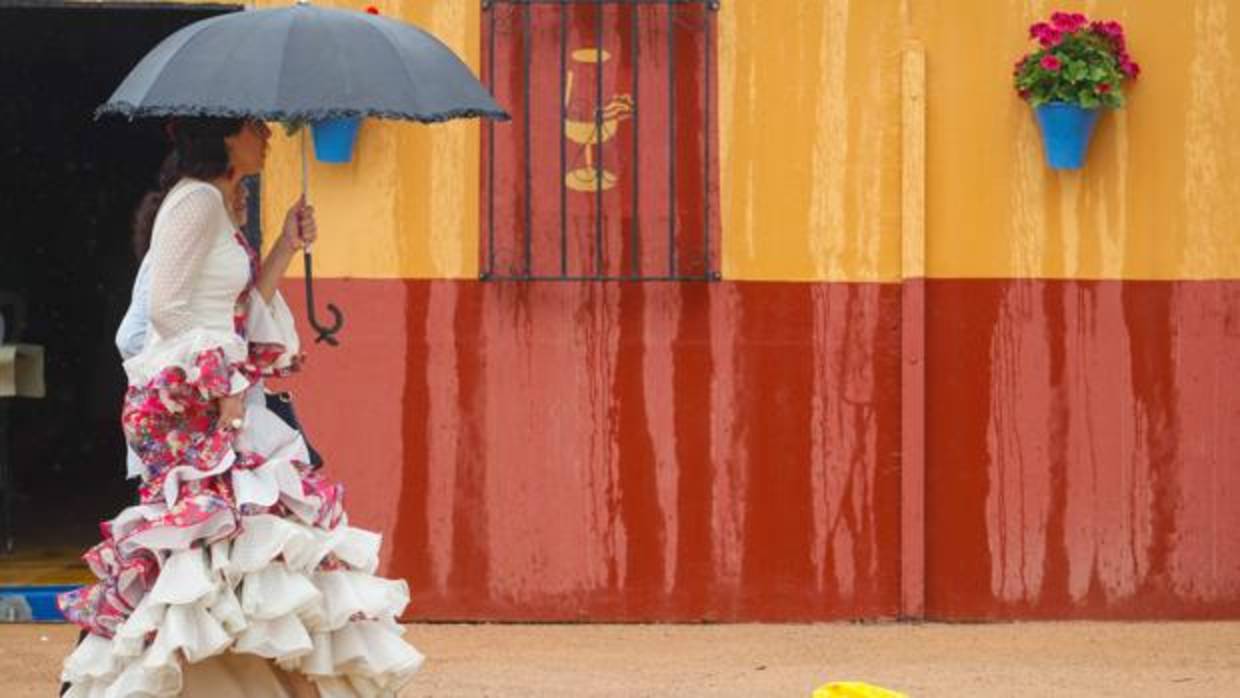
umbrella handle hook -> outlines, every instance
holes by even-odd
[[[332,316],[332,325],[322,325],[317,318],[312,279],[312,256],[309,246],[303,248],[305,288],[308,318],[311,325],[317,332],[316,343],[326,343],[331,346],[339,346],[339,341],[335,336],[342,329],[344,322],[343,314],[338,307],[331,303],[327,303],[326,307]],[[303,124],[301,134],[302,202],[308,202],[308,150],[306,132],[309,128],[309,124]]]
[[[333,317],[330,325],[321,324],[316,315],[316,306],[313,293],[312,274],[312,254],[307,250],[304,255],[306,300],[307,304],[308,318],[311,325],[318,333],[315,343],[326,343],[332,346],[339,346],[339,341],[335,336],[342,329],[344,322],[343,312],[336,306],[330,302],[326,304],[326,308]]]

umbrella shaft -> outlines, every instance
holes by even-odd
[[[309,127],[308,123],[301,128],[301,189],[302,187],[301,197],[304,202],[308,204],[308,145],[306,132]],[[311,247],[308,243],[303,249],[308,258],[311,252]],[[300,218],[299,216],[299,234],[300,232]]]

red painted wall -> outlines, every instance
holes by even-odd
[[[336,475],[348,483],[354,520],[386,532],[386,572],[409,578],[416,594],[410,617],[429,619],[686,620],[806,620],[895,616],[924,583],[924,614],[935,619],[1240,617],[1240,480],[1239,455],[1240,284],[1233,282],[930,281],[913,285],[827,283],[599,284],[433,281],[324,281],[319,294],[349,312],[341,349],[314,349],[307,373],[296,380],[298,405]],[[924,388],[924,441],[901,438],[918,425],[901,400]],[[925,338],[924,387],[904,359],[920,326]],[[901,501],[917,504],[902,477],[924,466],[924,519]],[[925,564],[901,564],[924,543]]]
[[[298,379],[298,406],[336,475],[348,482],[354,520],[386,532],[387,572],[408,577],[415,592],[411,615],[420,618],[611,620],[780,619],[888,617],[898,614],[900,521],[899,286],[870,284],[528,284],[437,281],[326,281],[318,293],[349,313],[341,349],[314,350],[306,375]]]
[[[974,280],[929,282],[927,297],[927,609],[932,618],[1068,617],[1143,618],[1240,616],[1240,390],[1240,282],[1192,282]]]

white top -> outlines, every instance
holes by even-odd
[[[152,335],[148,345],[175,338],[191,330],[204,329],[226,333],[234,333],[233,315],[237,299],[249,280],[249,257],[235,238],[235,228],[228,216],[222,195],[217,188],[205,182],[185,178],[171,190],[156,216],[149,253],[151,272],[150,318]]]
[[[151,256],[146,254],[140,264],[131,294],[131,302],[118,329],[115,340],[123,361],[133,358],[142,352],[149,334],[149,318],[151,275]],[[144,472],[144,466],[140,458],[131,448],[127,447],[126,476],[131,479],[138,477]],[[261,391],[251,390],[246,393],[247,406],[265,405],[265,398]]]
[[[150,293],[150,256],[144,256],[137,273],[131,295],[131,302],[118,328],[115,341],[122,360],[128,360],[142,351],[148,334],[149,322],[148,314]]]
[[[151,248],[140,265],[129,308],[115,338],[131,385],[141,385],[171,364],[189,369],[197,353],[216,347],[222,348],[229,363],[244,361],[248,352],[247,340],[236,333],[233,318],[238,298],[250,279],[249,255],[238,242],[221,193],[209,183],[186,178],[174,185],[157,213],[152,232]],[[248,300],[247,334],[251,340],[283,344],[285,351],[276,366],[287,365],[300,347],[291,314],[278,292],[269,305],[255,289]],[[263,405],[262,390],[249,390],[249,380],[234,372],[232,383],[233,395],[244,391],[249,405]],[[127,455],[127,476],[134,477],[144,473],[140,458],[130,449]]]
[[[144,309],[150,318],[140,353],[123,361],[130,385],[142,385],[171,365],[190,369],[198,353],[220,347],[230,365],[246,361],[249,341],[278,344],[284,349],[274,368],[287,368],[301,348],[291,313],[278,291],[268,304],[255,288],[248,296],[246,337],[236,334],[234,315],[238,298],[249,282],[250,262],[247,251],[238,240],[220,191],[209,183],[188,178],[176,183],[161,205],[154,222],[151,245],[140,270],[129,314],[140,315]],[[240,372],[233,372],[231,393],[239,394],[252,386]],[[123,325],[117,340],[133,340]],[[142,298],[143,284],[149,282],[149,300]],[[261,392],[246,396],[261,402]],[[136,316],[133,332],[142,324]]]

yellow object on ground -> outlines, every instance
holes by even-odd
[[[816,689],[811,698],[908,698],[904,694],[859,682],[834,682]]]

